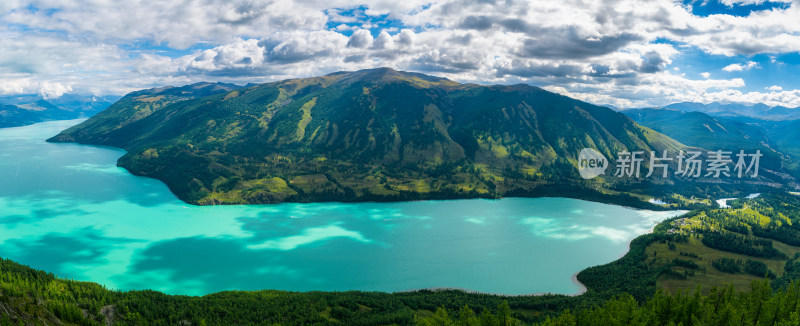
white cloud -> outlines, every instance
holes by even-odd
[[[23,94],[38,94],[47,99],[60,97],[62,95],[72,91],[71,85],[57,82],[43,81],[35,81],[30,78],[15,78],[17,79],[0,80],[0,94],[14,95]]]
[[[723,71],[730,72],[748,70],[758,67],[758,63],[753,61],[748,61],[747,63],[743,64],[732,64],[722,68]]]
[[[38,92],[43,98],[48,99],[53,98],[57,98],[63,95],[72,91],[72,87],[70,85],[66,85],[56,82],[46,81],[39,83]]]
[[[737,90],[722,90],[722,91],[706,94],[705,101],[703,102],[731,102],[754,103],[762,103],[771,106],[775,106],[800,107],[800,90],[782,91],[772,91],[768,93],[760,92],[744,92]]]
[[[764,88],[770,91],[781,91],[784,89],[781,86],[773,85],[769,87]]]
[[[244,40],[240,40],[234,42],[203,51],[187,64],[184,69],[196,69],[206,71],[215,71],[225,69],[236,69],[257,67],[263,65],[265,56],[264,53],[265,49],[261,47],[256,39]]]
[[[371,34],[368,30],[360,29],[353,32],[349,39],[348,44],[347,42],[347,47],[362,48],[366,48],[372,45],[373,39]]]
[[[54,96],[63,91],[117,93],[168,84],[181,84],[205,80],[244,83],[323,74],[335,71],[387,66],[439,75],[465,82],[494,83],[532,83],[586,100],[623,107],[652,105],[666,101],[704,101],[708,98],[754,99],[795,101],[792,94],[782,89],[767,89],[768,93],[746,93],[744,79],[712,79],[708,71],[701,74],[705,80],[690,80],[683,72],[697,76],[694,69],[673,65],[688,49],[726,56],[800,52],[800,7],[755,11],[745,18],[728,15],[695,16],[684,4],[670,0],[642,1],[626,0],[443,1],[432,2],[425,0],[353,2],[348,0],[316,1],[187,0],[182,2],[133,0],[122,2],[96,0],[89,5],[67,0],[14,1],[0,3],[0,20],[13,25],[0,26],[0,93],[33,92]],[[752,61],[722,68],[728,72],[758,68],[758,64]],[[378,29],[375,15],[385,15],[394,21],[391,28]],[[729,5],[752,3],[760,0],[726,0]]]
[[[153,1],[142,0],[114,1],[93,1],[89,4],[66,0],[49,0],[45,1],[21,1],[7,6],[3,19],[9,23],[26,25],[36,29],[61,30],[73,35],[87,35],[97,40],[131,40],[144,39],[178,48],[185,48],[204,41],[228,42],[239,38],[259,38],[280,30],[321,30],[328,18],[319,5],[283,0],[274,1],[220,0]],[[39,10],[30,10],[29,5]]]
[[[393,47],[394,43],[393,39],[389,33],[385,31],[381,31],[381,32],[375,40],[374,39],[373,46],[377,49],[389,49]]]
[[[713,15],[706,17],[699,17],[693,16],[688,19],[686,28],[681,32],[685,35],[671,35],[674,40],[687,42],[711,54],[730,56],[738,54],[751,55],[762,53],[780,53],[797,52],[800,48],[800,26],[796,23],[800,18],[800,7],[793,5],[786,9],[777,9],[762,11],[756,11],[745,17],[726,15]]]

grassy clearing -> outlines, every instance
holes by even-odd
[[[692,261],[698,265],[699,269],[691,269],[683,267],[673,266],[672,270],[685,275],[685,279],[669,274],[661,275],[658,280],[658,286],[672,293],[682,290],[695,290],[698,286],[706,290],[713,286],[724,284],[731,284],[738,290],[744,290],[749,289],[750,283],[761,278],[741,272],[734,274],[722,272],[712,266],[713,261],[723,258],[745,261],[749,259],[764,263],[773,272],[779,277],[783,276],[785,263],[790,259],[769,259],[749,256],[711,248],[702,243],[702,232],[717,232],[723,229],[724,225],[758,225],[764,228],[774,222],[785,226],[792,223],[785,214],[762,207],[757,207],[745,204],[741,207],[730,209],[717,209],[698,212],[695,216],[681,218],[669,223],[671,228],[666,232],[688,235],[690,239],[685,243],[668,243],[654,242],[646,248],[646,263],[650,266],[656,268],[668,265],[676,259]],[[774,247],[784,253],[790,258],[800,253],[800,247],[792,246],[773,239],[767,239],[750,235],[754,239],[771,240]]]
[[[298,123],[297,127],[296,136],[295,140],[302,140],[304,137],[306,128],[312,119],[311,113],[311,109],[316,105],[317,98],[315,97],[309,101],[302,106],[301,109],[302,113],[302,117]]]
[[[770,259],[751,257],[710,248],[702,244],[699,237],[691,237],[688,243],[674,243],[675,249],[670,251],[668,243],[654,243],[647,247],[646,252],[648,257],[647,264],[656,267],[665,265],[676,259],[695,261],[701,268],[694,271],[694,276],[689,276],[686,280],[664,275],[658,278],[658,286],[673,294],[679,291],[693,290],[700,286],[702,290],[707,290],[714,286],[722,284],[731,284],[738,290],[745,290],[749,289],[751,282],[762,278],[743,273],[731,274],[719,271],[711,266],[711,262],[717,259],[724,258],[740,259],[744,261],[749,259],[763,262],[780,277],[784,274],[783,267],[787,260],[779,259]],[[800,248],[787,245],[773,241],[776,247],[790,256],[800,252]],[[696,254],[699,258],[688,257],[680,254],[681,252]],[[682,267],[672,267],[677,271],[682,272],[689,269]]]

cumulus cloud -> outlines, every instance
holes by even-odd
[[[294,63],[306,60],[317,60],[322,61],[327,58],[335,57],[345,46],[348,41],[346,36],[338,33],[326,31],[319,31],[315,32],[301,33],[296,32],[279,34],[266,39],[262,44],[268,53],[268,60],[272,63]]]
[[[187,64],[186,69],[196,69],[204,71],[216,71],[224,69],[238,69],[262,66],[265,57],[264,53],[265,49],[261,47],[256,39],[240,40],[235,42],[203,51]]]
[[[388,32],[384,31],[381,31],[381,32],[375,40],[374,39],[373,46],[377,49],[389,49],[393,47],[394,42],[391,36]]]
[[[748,61],[747,63],[743,64],[732,64],[722,68],[723,71],[730,72],[740,71],[753,69],[758,67],[758,63],[753,61]]]
[[[349,39],[347,43],[347,47],[362,48],[366,48],[372,45],[373,39],[371,34],[368,30],[360,29],[353,32]]]
[[[408,29],[404,29],[397,35],[397,39],[398,43],[406,47],[409,47],[413,45],[414,40],[415,36],[414,32]]]
[[[56,82],[43,81],[39,83],[38,88],[38,92],[43,98],[48,99],[53,98],[57,98],[67,93],[72,91],[72,87],[70,85],[66,85]]]
[[[27,78],[22,79],[4,80],[0,80],[0,94],[16,95],[21,94],[40,94],[44,99],[57,98],[72,91],[72,87],[70,85],[57,82],[43,81],[37,81]]]

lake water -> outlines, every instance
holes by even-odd
[[[347,290],[399,291],[435,287],[447,287],[502,294],[556,293],[573,294],[581,290],[571,277],[584,268],[613,261],[627,251],[629,241],[676,212],[652,212],[565,198],[511,198],[499,200],[464,200],[387,203],[333,203],[198,207],[180,202],[160,181],[131,175],[115,165],[123,150],[73,144],[49,144],[44,140],[81,120],[45,122],[27,127],[0,129],[0,256],[68,278],[96,282],[115,289],[152,289],[174,294],[200,295],[225,290],[256,290],[261,289],[342,291]]]

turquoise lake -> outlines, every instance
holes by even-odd
[[[67,278],[97,282],[113,289],[153,289],[172,294],[200,295],[225,290],[257,290],[261,289],[342,291],[351,290],[403,291],[424,288],[458,288],[482,292],[508,294],[552,293],[575,294],[583,288],[573,281],[573,275],[586,267],[611,262],[626,253],[629,241],[653,227],[657,222],[682,212],[653,212],[565,198],[522,198],[376,203],[332,203],[197,207],[179,201],[161,181],[133,176],[115,164],[124,151],[118,149],[72,144],[49,144],[45,140],[81,120],[47,122],[25,127],[0,129],[0,256]]]

